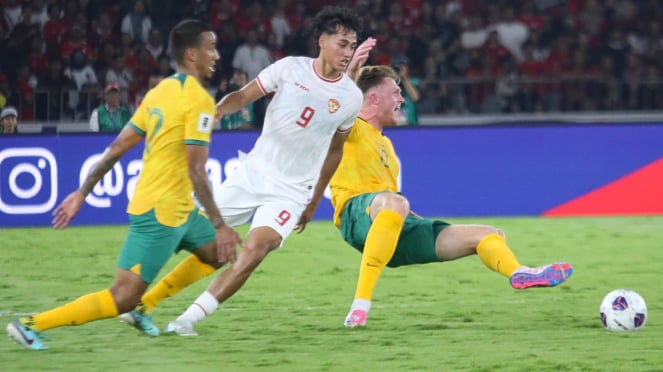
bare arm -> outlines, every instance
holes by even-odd
[[[225,115],[235,113],[247,105],[257,100],[265,95],[256,79],[254,79],[239,90],[233,92],[227,95],[217,103],[216,107],[215,122],[221,119]]]
[[[420,98],[419,90],[409,81],[408,67],[404,65],[401,68],[399,76],[404,88],[406,92],[413,102],[418,102]]]
[[[218,261],[222,263],[230,262],[234,262],[236,258],[236,246],[241,243],[239,236],[231,227],[225,224],[218,206],[216,205],[206,169],[206,163],[208,159],[209,149],[207,146],[194,145],[186,145],[186,151],[189,170],[189,176],[193,185],[195,195],[204,208],[209,219],[212,223],[215,229],[217,254]]]
[[[133,128],[126,126],[124,128],[103,154],[101,158],[92,168],[78,190],[71,193],[63,201],[53,212],[54,217],[52,221],[54,228],[58,229],[62,229],[68,226],[71,221],[79,211],[86,197],[98,182],[115,164],[126,152],[137,144],[142,141],[143,137],[136,132]]]
[[[125,126],[116,138],[106,150],[99,161],[91,168],[90,172],[78,191],[85,196],[89,194],[97,183],[115,164],[127,151],[135,146],[144,139],[142,136],[129,126]]]
[[[199,202],[204,207],[205,211],[215,228],[223,226],[224,222],[217,206],[214,201],[212,190],[206,169],[206,163],[208,158],[209,150],[208,146],[192,145],[186,145],[186,151],[189,169],[189,177],[193,185],[195,195]]]
[[[311,220],[316,209],[324,194],[325,189],[341,161],[343,154],[343,147],[346,139],[350,131],[344,133],[336,132],[332,139],[328,152],[320,172],[320,175],[312,195],[311,200],[306,207],[299,221],[295,227],[295,231],[300,232],[304,231],[306,224]]]

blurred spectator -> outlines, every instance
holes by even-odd
[[[98,47],[97,54],[93,67],[96,73],[99,80],[102,85],[106,83],[106,77],[108,70],[112,68],[114,60],[113,59],[117,52],[115,43],[108,41],[104,42]]]
[[[80,49],[74,51],[71,57],[70,66],[65,69],[64,74],[72,80],[76,85],[77,91],[70,93],[70,108],[74,110],[74,119],[78,119],[82,117],[87,117],[92,105],[93,97],[96,97],[96,90],[98,87],[98,82],[96,74],[89,62],[85,53]]]
[[[27,60],[31,71],[37,75],[41,75],[47,70],[48,64],[46,49],[43,40],[40,35],[35,35],[30,39],[29,44],[29,50],[27,54]]]
[[[23,4],[23,11],[20,20],[14,27],[10,36],[11,40],[14,42],[20,53],[25,54],[29,49],[29,42],[32,37],[39,36],[41,35],[41,28],[39,24],[33,21],[32,14],[32,9],[29,4]]]
[[[404,99],[404,102],[399,109],[399,121],[398,125],[419,126],[418,113],[418,102],[420,99],[420,94],[418,88],[420,84],[420,80],[409,76],[408,58],[404,57],[393,60],[393,68],[397,73],[400,80],[399,85],[401,88],[401,93]]]
[[[87,41],[86,34],[85,25],[78,23],[73,23],[68,32],[68,36],[65,41],[61,43],[59,51],[61,56],[66,63],[68,63],[73,53],[77,51],[82,52],[87,59],[92,59],[94,56],[92,49]]]
[[[29,0],[31,6],[33,21],[39,24],[41,30],[49,18],[46,4],[44,0]]]
[[[148,36],[148,40],[146,46],[147,50],[151,53],[153,59],[156,60],[165,52],[163,38],[161,32],[156,28],[152,28],[149,32]]]
[[[5,0],[3,6],[3,17],[6,21],[8,25],[10,33],[13,30],[14,26],[18,24],[21,16],[22,10],[21,3],[17,0]]]
[[[97,17],[93,19],[91,30],[92,30],[90,40],[93,45],[97,46],[102,45],[108,42],[115,42],[119,39],[116,32],[115,32],[113,23],[110,17],[107,13],[100,13]]]
[[[120,92],[120,87],[116,84],[108,84],[104,91],[104,102],[94,109],[90,117],[89,126],[91,132],[112,133],[119,133],[131,118],[131,114],[128,108],[122,104]]]
[[[166,77],[159,75],[157,71],[152,71],[148,78],[148,82],[147,86],[143,87],[139,87],[138,91],[135,94],[133,104],[131,104],[131,109],[136,110],[149,90],[157,86],[157,85]]]
[[[233,69],[232,65],[235,52],[240,44],[234,24],[232,21],[221,22],[221,28],[218,35],[218,48],[221,58],[217,62],[221,67],[217,72],[221,75],[229,75],[232,73]]]
[[[51,120],[56,121],[64,118],[70,114],[70,103],[76,94],[77,97],[76,86],[72,80],[65,75],[62,60],[58,58],[54,58],[49,61],[47,72],[38,79],[38,86],[39,90],[35,99],[37,108],[36,111],[36,120]]]
[[[11,90],[6,74],[0,72],[0,109],[4,108],[8,103],[11,97]]]
[[[122,19],[121,30],[123,33],[127,33],[131,36],[132,40],[140,41],[147,44],[149,32],[152,27],[152,23],[149,17],[146,13],[145,4],[142,0],[134,1],[132,10]]]
[[[67,25],[62,18],[62,8],[58,2],[53,2],[48,5],[48,12],[49,18],[43,27],[43,35],[46,46],[49,53],[52,54],[59,52],[59,44],[62,42],[67,31]]]
[[[650,62],[646,67],[644,78],[640,91],[641,109],[650,110],[660,110],[663,105],[663,77],[661,73],[661,69],[655,62]]]
[[[233,58],[232,66],[236,69],[243,69],[247,73],[249,81],[253,81],[260,71],[272,63],[269,51],[266,47],[260,44],[258,38],[258,29],[252,28],[246,32],[246,42],[238,47]]]
[[[280,49],[284,46],[286,38],[290,35],[291,31],[290,26],[285,14],[285,8],[281,5],[277,5],[275,9],[271,18],[271,25],[272,31],[269,35],[273,35],[276,48]]]
[[[115,54],[112,59],[112,64],[106,73],[105,80],[106,84],[115,84],[119,86],[121,92],[123,102],[129,102],[128,91],[133,89],[133,74],[131,70],[126,67],[124,55],[119,54]]]
[[[16,89],[19,96],[19,108],[21,115],[21,119],[24,121],[33,121],[35,117],[34,115],[35,105],[35,88],[37,87],[38,83],[37,77],[31,72],[28,63],[20,65],[17,71],[16,85]]]
[[[94,88],[97,86],[98,82],[96,74],[89,62],[87,56],[83,50],[75,50],[71,56],[70,67],[67,67],[64,72],[65,76],[69,77],[76,85],[79,91],[88,88]]]
[[[167,54],[162,54],[157,61],[155,70],[156,74],[162,77],[166,77],[174,74],[175,70],[172,68],[171,59]]]
[[[254,109],[254,104],[251,103],[234,113],[221,118],[221,130],[252,129],[255,120]],[[248,81],[246,72],[238,69],[233,74],[231,80],[222,79],[219,85],[219,89],[215,96],[217,103],[226,95],[243,87]]]
[[[232,18],[234,13],[231,0],[222,0],[218,1],[213,1],[210,7],[210,17],[209,21],[212,26],[215,30],[220,30],[222,24],[226,22],[232,22]]]
[[[196,17],[210,22],[216,30],[221,57],[210,85],[216,87],[221,76],[231,76],[236,67],[247,71],[249,80],[262,68],[285,55],[316,55],[318,45],[310,38],[312,14],[326,4],[353,5],[364,19],[366,34],[379,38],[368,63],[394,65],[396,60],[408,58],[407,72],[410,79],[420,78],[419,114],[602,110],[654,110],[663,108],[663,99],[659,99],[663,64],[663,6],[652,0],[449,0],[445,1],[401,0],[390,1],[378,0],[307,1],[293,0],[150,0],[128,1],[94,0],[0,0],[0,104],[14,104],[23,120],[24,103],[28,105],[33,90],[36,120],[70,120],[72,112],[68,106],[75,103],[79,117],[89,117],[83,111],[98,106],[99,91],[79,93],[64,82],[64,87],[55,87],[63,68],[79,84],[68,59],[77,50],[83,50],[101,87],[110,81],[120,85],[123,101],[136,104],[150,85],[151,76],[169,76],[173,66],[168,67],[164,39],[172,26],[184,17]],[[258,101],[255,108],[255,126],[260,126],[263,102]],[[60,59],[53,71],[45,61],[56,56]],[[31,74],[37,78],[38,90],[30,89]],[[118,53],[124,66],[115,67]]]
[[[3,135],[17,134],[17,118],[18,114],[16,109],[12,106],[7,106],[1,111],[0,116],[0,125],[1,129],[0,134]]]
[[[135,94],[137,90],[148,86],[149,77],[152,71],[156,68],[156,64],[149,51],[144,47],[138,47],[133,58],[129,59],[127,66],[131,67],[133,72],[133,88],[129,95]]]
[[[237,28],[238,34],[244,34],[253,29],[257,31],[259,36],[263,37],[272,32],[271,21],[264,13],[264,8],[261,2],[256,0],[253,0],[248,2],[250,4],[243,6],[233,19]]]

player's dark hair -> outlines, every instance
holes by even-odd
[[[398,76],[394,70],[390,67],[385,65],[379,65],[377,66],[368,66],[362,67],[359,73],[356,83],[362,92],[362,93],[366,93],[368,90],[381,84],[385,79],[390,78],[394,79],[398,84],[399,80]]]
[[[184,20],[177,24],[171,31],[169,37],[169,41],[172,57],[178,64],[182,64],[184,61],[184,55],[186,49],[199,47],[202,40],[202,33],[214,30],[208,23],[197,20]]]
[[[316,40],[323,34],[336,34],[341,28],[353,31],[358,34],[362,31],[362,21],[355,11],[349,8],[334,6],[327,6],[320,10],[316,15],[313,21],[313,36]]]

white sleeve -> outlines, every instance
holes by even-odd
[[[98,112],[98,110],[94,109],[92,113],[90,118],[89,125],[90,132],[99,132]]]
[[[354,125],[356,118],[357,117],[350,117],[345,121],[337,128],[337,132],[344,133],[345,133],[351,130]]]
[[[344,133],[349,131],[353,127],[360,110],[363,103],[363,95],[353,82],[352,90],[348,89],[350,94],[354,95],[356,98],[351,101],[355,106],[353,111],[355,114],[348,117],[345,121],[341,123],[337,129],[338,132]]]
[[[267,94],[276,91],[279,87],[284,71],[288,71],[288,68],[292,66],[292,57],[286,57],[271,64],[261,71],[258,75],[256,79],[260,87],[266,95]]]

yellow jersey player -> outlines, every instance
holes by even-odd
[[[394,267],[405,265],[450,261],[477,253],[485,265],[510,279],[511,286],[518,289],[555,286],[565,281],[574,272],[570,264],[556,263],[536,268],[521,265],[506,243],[503,232],[493,227],[480,225],[454,225],[441,221],[422,218],[412,213],[407,199],[399,193],[397,182],[399,166],[392,143],[382,132],[385,125],[396,125],[398,109],[403,102],[396,73],[388,66],[362,67],[356,82],[364,96],[362,108],[344,146],[344,156],[330,183],[334,210],[334,222],[340,229],[345,241],[362,253],[361,263],[355,297],[344,323],[346,327],[365,326],[370,308],[373,290],[385,266]]]
[[[8,335],[21,345],[29,349],[38,350],[46,348],[40,337],[40,332],[60,326],[79,325],[92,321],[113,317],[135,308],[146,289],[172,254],[184,248],[195,254],[181,264],[188,264],[185,274],[196,279],[207,275],[225,262],[234,260],[239,237],[235,231],[225,224],[212,196],[205,167],[215,111],[213,100],[202,86],[202,80],[210,78],[219,57],[216,47],[216,37],[209,25],[194,20],[182,22],[175,26],[170,35],[173,56],[179,64],[179,73],[163,81],[148,93],[130,121],[101,157],[79,189],[71,193],[54,211],[53,226],[58,229],[65,228],[80,209],[85,198],[104,174],[129,150],[144,140],[143,168],[133,196],[127,210],[130,221],[129,231],[119,257],[115,280],[110,288],[86,295],[62,306],[30,316],[13,320],[7,326]],[[196,208],[192,195],[193,191],[208,214],[203,214]]]
[[[167,325],[163,332],[173,332],[183,336],[196,336],[195,324],[214,313],[220,304],[235,294],[270,252],[280,247],[292,231],[302,231],[322,199],[323,193],[342,156],[343,144],[361,106],[361,93],[352,79],[344,73],[353,56],[361,26],[361,18],[352,9],[332,6],[323,8],[314,19],[314,36],[320,48],[318,58],[286,57],[263,69],[256,78],[239,90],[229,94],[217,104],[217,116],[223,116],[237,111],[267,94],[274,94],[267,108],[262,132],[251,151],[242,158],[242,165],[215,192],[215,199],[229,225],[234,226],[251,221],[251,226],[236,262],[216,277],[205,291],[176,319]],[[177,266],[143,296],[144,309],[136,309],[130,314],[149,313],[163,300],[190,284],[183,281],[173,288],[168,287],[171,278],[179,278],[182,270]],[[153,327],[148,324],[138,324],[136,328]],[[123,314],[122,319],[127,321],[127,314]]]

